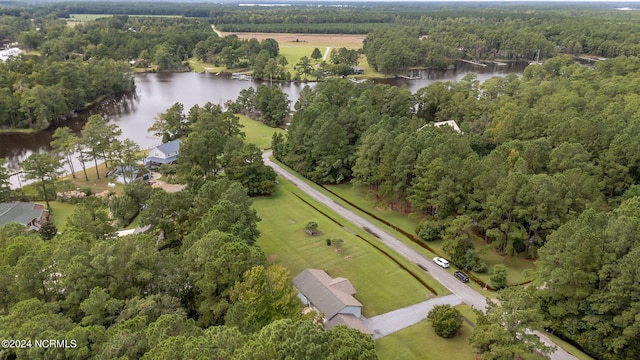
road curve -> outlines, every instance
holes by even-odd
[[[486,301],[484,296],[458,280],[452,275],[401,241],[397,239],[382,229],[356,214],[340,205],[319,191],[315,189],[269,159],[273,152],[269,150],[263,152],[264,163],[273,168],[278,175],[290,182],[315,200],[323,204],[342,217],[368,232],[373,233],[383,243],[412,262],[428,270],[430,275],[457,296],[465,303],[477,309],[485,310]],[[573,360],[577,358],[556,345],[556,351],[550,356],[552,360]],[[555,345],[550,339],[540,333],[536,332],[547,345]]]

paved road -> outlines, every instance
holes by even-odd
[[[291,182],[301,190],[336,213],[359,227],[369,231],[375,233],[381,242],[388,246],[409,260],[427,269],[431,276],[457,296],[465,303],[475,308],[484,310],[486,306],[486,301],[484,296],[456,279],[453,275],[441,268],[407,245],[380,228],[363,218],[340,205],[319,191],[310,186],[280,166],[272,162],[269,158],[272,154],[272,151],[264,151],[263,156],[265,164],[273,168],[275,172],[283,178]],[[551,360],[574,360],[576,358],[558,346],[557,349],[551,356]],[[554,344],[542,334],[536,333],[548,344]]]
[[[439,305],[448,304],[452,306],[458,305],[462,303],[461,299],[455,295],[449,295],[432,299],[416,304],[389,312],[364,320],[364,322],[374,333],[373,338],[378,339],[418,323],[426,318],[428,313],[432,310],[435,305]]]

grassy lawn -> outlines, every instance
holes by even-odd
[[[429,359],[438,360],[442,359],[471,360],[475,359],[475,349],[467,342],[474,329],[464,321],[460,334],[450,339],[446,339],[436,335],[428,321],[425,320],[417,324],[385,337],[376,341],[376,350],[378,355],[381,360],[411,359]],[[470,310],[469,306],[461,305],[455,308],[467,307]]]
[[[86,187],[90,187],[93,194],[97,194],[107,190],[120,194],[123,192],[123,185],[115,182],[115,188],[111,188],[107,185],[112,182],[112,179],[107,178],[104,176],[108,171],[105,164],[103,163],[98,164],[98,171],[100,175],[99,180],[96,174],[96,168],[87,162],[87,166],[90,166],[86,170],[89,181],[85,180],[84,172],[82,170],[76,171],[76,177],[74,180],[70,174],[65,178],[72,181],[76,187],[81,188]]]
[[[207,71],[211,73],[226,72],[230,71],[223,66],[216,66],[213,64],[200,61],[195,58],[190,58],[188,61],[190,65],[194,72],[202,73]]]
[[[339,218],[319,203],[315,202],[286,181],[279,179],[278,190],[270,197],[255,198],[254,206],[262,220],[258,225],[262,234],[257,243],[265,252],[269,260],[287,267],[294,277],[306,268],[318,268],[327,271],[331,276],[348,278],[356,288],[359,301],[363,303],[363,314],[368,317],[380,314],[425,300],[434,296],[431,292],[406,271],[402,269],[402,265],[423,281],[427,282],[440,296],[448,293],[444,288],[416,266],[401,258],[394,253],[387,251],[401,266],[396,263],[375,247],[354,234],[358,234],[375,245],[376,239]],[[312,237],[306,234],[304,227],[308,221],[318,222],[320,234]],[[326,238],[340,238],[344,240],[342,253],[336,252],[333,246],[326,246]],[[337,224],[318,211],[314,207],[344,224],[350,231]],[[311,204],[304,203],[296,194]]]
[[[350,205],[343,200],[332,194],[325,189],[303,177],[299,175],[293,170],[275,159],[271,156],[271,160],[275,162],[315,189],[332,199],[339,204],[372,223],[381,228],[391,235],[402,241],[409,246],[424,256],[429,259],[435,256],[445,256],[440,246],[431,246],[432,243],[427,244],[432,250],[426,249],[422,246],[408,239],[405,235],[366,213]],[[491,297],[495,297],[495,292],[485,290],[479,285],[473,282],[469,282],[468,285],[485,296]],[[452,266],[447,270],[452,274],[456,271]],[[354,199],[348,199],[353,203],[358,200]],[[333,187],[329,187],[333,191]]]
[[[303,42],[295,43],[297,42],[288,42],[279,44],[280,54],[286,57],[288,64],[286,68],[289,71],[293,74],[295,65],[300,62],[300,58],[306,56],[311,60],[311,55],[314,49],[318,48],[324,57],[327,46],[324,46],[316,44]],[[312,64],[320,63],[321,59],[317,62],[312,60]]]
[[[67,219],[72,213],[76,206],[75,204],[71,204],[55,201],[50,201],[50,205],[52,209],[53,215],[53,222],[60,233],[63,231],[66,225]]]
[[[378,216],[407,232],[414,234],[416,229],[419,224],[419,220],[412,216],[400,213],[378,204],[373,193],[363,186],[353,186],[350,182],[337,185],[327,185],[326,188],[351,202],[364,210],[375,213]]]
[[[125,229],[134,229],[140,225],[141,220],[141,216],[139,215],[137,215],[134,219]]]
[[[272,128],[259,121],[253,120],[243,115],[237,115],[240,119],[240,123],[245,127],[241,129],[246,135],[245,141],[257,145],[261,149],[267,149],[271,148],[271,140],[273,133],[277,132],[285,134],[285,130],[278,128]]]

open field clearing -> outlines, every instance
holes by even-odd
[[[286,45],[296,44],[302,46],[310,46],[317,47],[322,46],[354,48],[360,48],[366,35],[338,34],[302,34],[280,33],[223,33],[225,36],[234,34],[241,39],[249,39],[254,38],[260,41],[269,38],[276,40],[279,44],[281,48]]]
[[[285,56],[288,62],[287,70],[293,71],[294,65],[300,62],[300,58],[304,56],[310,57],[314,49],[318,48],[324,56],[329,51],[344,47],[350,49],[358,49],[362,47],[362,43],[366,35],[336,34],[301,34],[279,33],[222,33],[226,36],[232,34],[237,36],[241,39],[250,39],[254,38],[260,41],[269,38],[276,40],[278,42],[281,55]]]

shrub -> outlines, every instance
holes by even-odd
[[[463,317],[459,311],[448,304],[436,305],[428,314],[427,318],[431,323],[436,334],[442,337],[447,338],[453,337],[459,330],[462,326]]]
[[[56,195],[56,200],[62,202],[72,204],[76,204],[82,202],[83,199],[87,196],[84,192],[76,190],[72,190],[70,191],[62,192],[58,192]]]
[[[433,241],[439,238],[442,230],[442,226],[437,223],[437,222],[426,220],[421,223],[418,229],[417,233],[420,238],[424,241]]]
[[[305,225],[306,233],[312,236],[317,234],[318,224],[312,220]]]
[[[175,165],[167,164],[163,164],[158,168],[158,172],[162,174],[164,176],[175,175],[176,173]]]

